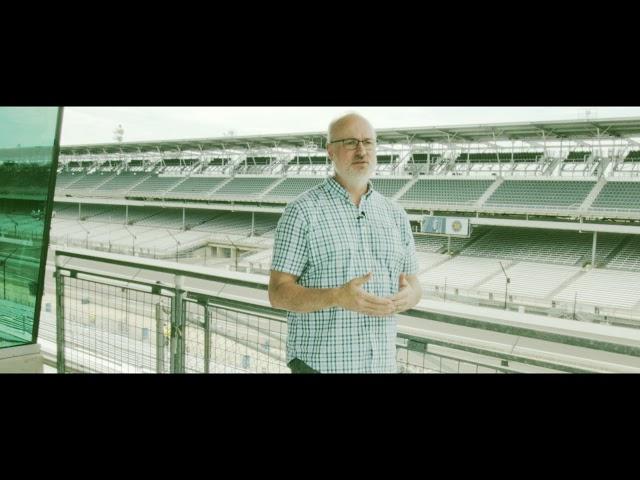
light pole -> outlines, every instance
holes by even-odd
[[[233,252],[235,263],[234,267],[234,271],[236,271],[237,273],[238,265],[238,249],[235,244],[230,238],[228,235],[225,235],[228,241],[233,247]]]
[[[19,222],[15,221],[8,213],[4,215],[14,224],[14,234],[17,239],[18,236],[17,231],[18,223]]]
[[[171,230],[167,230],[167,234],[168,232],[169,234],[176,243],[176,262],[179,263],[179,247],[181,244],[182,243],[178,240],[176,238],[170,231]]]
[[[78,221],[78,225],[84,230],[86,234],[85,247],[86,248],[88,249],[88,239],[90,231],[79,222],[81,221]]]
[[[507,307],[507,302],[508,286],[510,283],[510,277],[508,277],[504,268],[501,262],[499,262],[501,268],[506,280],[505,283],[505,299],[504,308],[506,311]]]
[[[127,232],[132,238],[132,255],[135,255],[135,242],[137,239],[136,235],[131,232],[125,224],[124,228]]]

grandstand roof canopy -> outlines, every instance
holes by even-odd
[[[381,143],[423,143],[476,142],[514,140],[535,140],[582,139],[603,137],[608,138],[620,138],[640,136],[640,117],[559,121],[549,121],[494,124],[377,129],[378,138]],[[61,154],[70,154],[132,153],[219,149],[246,149],[282,147],[305,147],[314,146],[324,148],[326,139],[326,132],[227,137],[143,142],[130,142],[61,146]]]

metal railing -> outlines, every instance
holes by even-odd
[[[594,322],[624,325],[640,329],[640,311],[634,307],[626,308],[589,301],[589,296],[576,291],[573,300],[552,298],[508,292],[507,293],[477,288],[464,288],[453,285],[439,284],[423,284],[423,293],[425,298],[433,298],[469,304],[516,310],[521,308],[530,311],[545,312],[555,317]]]
[[[289,373],[286,363],[287,313],[271,307],[266,297],[268,278],[261,276],[76,249],[65,248],[55,251],[57,368],[59,372],[238,373]],[[399,372],[479,373],[484,372],[540,372],[640,371],[640,332],[636,340],[613,334],[598,336],[552,325],[544,326],[519,325],[515,319],[499,319],[508,313],[487,309],[495,318],[482,318],[470,313],[442,313],[439,307],[427,306],[408,311],[398,319],[397,358]]]

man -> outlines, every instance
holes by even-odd
[[[278,223],[275,237],[268,297],[273,307],[288,310],[287,362],[293,373],[396,373],[396,314],[411,308],[418,303],[422,292],[416,276],[418,269],[413,238],[408,218],[404,210],[373,189],[369,180],[375,173],[377,164],[375,131],[369,122],[359,114],[348,114],[332,122],[329,128],[328,154],[334,165],[335,175],[289,204]]]

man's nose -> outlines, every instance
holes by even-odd
[[[356,149],[358,153],[366,153],[367,151],[367,149],[365,147],[364,142],[358,142]]]

